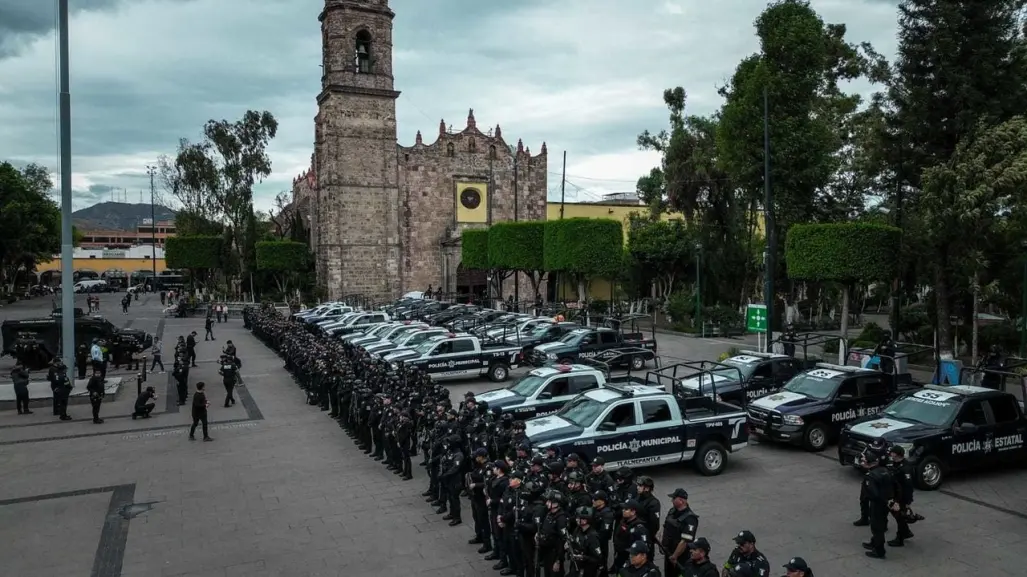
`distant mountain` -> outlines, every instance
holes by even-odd
[[[116,230],[131,231],[143,224],[144,220],[151,218],[151,204],[109,202],[103,202],[73,212],[73,223],[81,230]],[[176,212],[164,206],[156,205],[153,210],[153,214],[157,221],[173,220]]]

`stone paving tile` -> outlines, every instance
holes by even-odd
[[[427,484],[423,468],[414,466],[415,481],[403,482],[357,450],[350,439],[321,412],[304,404],[303,394],[281,368],[281,361],[247,334],[238,320],[216,328],[219,341],[199,344],[200,361],[212,361],[228,337],[239,346],[247,388],[263,419],[226,425],[212,432],[215,443],[187,442],[182,426],[189,421],[187,412],[159,415],[146,422],[113,419],[104,424],[113,434],[42,442],[2,445],[11,438],[42,438],[90,428],[91,424],[64,423],[0,430],[0,499],[87,488],[134,483],[136,502],[158,501],[152,510],[130,520],[122,577],[284,576],[474,576],[494,574],[465,542],[471,535],[470,524],[450,529],[418,496]],[[1020,489],[1027,475],[1019,471],[953,478],[944,492],[917,493],[917,504],[927,520],[914,526],[917,537],[883,563],[865,558],[859,544],[869,533],[850,525],[857,511],[858,477],[829,458],[782,447],[759,445],[733,456],[729,469],[721,477],[705,478],[684,465],[650,469],[662,497],[679,485],[690,490],[703,534],[711,540],[718,563],[729,552],[730,538],[743,527],[755,532],[776,570],[788,556],[799,554],[810,560],[818,574],[853,577],[889,574],[945,576],[984,573],[1001,577],[1024,574],[1016,554],[1027,546],[1027,527],[1020,515],[1026,511]],[[53,504],[21,503],[18,514],[0,518],[0,559],[33,559],[32,572],[53,565],[46,575],[82,574],[90,569],[89,549],[54,559],[42,541],[19,542],[4,537],[4,531],[30,532]],[[704,350],[729,345],[689,340],[667,345],[683,358],[705,355]],[[191,329],[202,333],[202,319],[166,319],[165,342]],[[69,527],[81,523],[96,528],[104,521],[85,507],[64,512]],[[157,325],[159,317],[153,302],[133,307],[137,326]],[[214,362],[201,362],[191,380],[206,379],[216,400],[217,382]],[[212,420],[247,418],[239,405],[232,409],[212,408]],[[494,387],[486,382],[452,386],[454,397],[469,389],[479,391]],[[171,430],[144,431],[167,423]]]

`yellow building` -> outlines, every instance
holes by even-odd
[[[98,273],[102,273],[106,270],[120,270],[130,273],[141,271],[153,271],[153,263],[152,259],[134,258],[113,259],[97,258],[73,258],[73,270],[92,270]],[[38,264],[35,271],[39,274],[48,271],[61,271],[61,259],[57,258],[48,262]],[[167,268],[163,258],[157,258],[156,263],[156,270],[158,274]]]

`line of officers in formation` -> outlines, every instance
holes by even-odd
[[[419,454],[430,483],[422,495],[452,527],[463,523],[462,497],[469,497],[475,536],[470,540],[501,575],[523,577],[662,577],[770,577],[771,564],[756,547],[756,536],[744,529],[733,538],[737,545],[720,568],[712,562],[710,541],[698,535],[700,517],[690,508],[688,492],[680,487],[669,494],[674,506],[663,517],[653,480],[625,466],[608,473],[601,457],[586,465],[576,454],[562,456],[552,448],[534,452],[522,421],[467,394],[460,406],[453,406],[447,389],[433,382],[425,372],[401,365],[394,369],[346,344],[316,336],[271,307],[244,310],[244,323],[269,346],[278,352],[312,404],[329,413],[364,452],[405,480],[412,480],[412,459]],[[798,556],[784,565],[788,577],[814,577],[811,568]],[[653,562],[657,551],[664,556],[662,570]]]

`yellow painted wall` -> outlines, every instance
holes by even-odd
[[[129,274],[139,270],[153,270],[152,259],[103,259],[75,258],[73,262],[73,270],[79,270],[86,269],[95,271],[99,274],[109,269],[119,269]],[[40,273],[50,270],[60,270],[62,260],[58,258],[48,262],[38,264],[36,271]],[[167,268],[164,259],[156,259],[156,269],[159,273]]]
[[[483,182],[463,181],[457,181],[455,190],[456,200],[456,209],[457,223],[474,223],[483,224],[488,222],[488,196],[489,192],[487,183]],[[480,202],[475,208],[469,208],[463,204],[461,197],[464,191],[469,189],[473,189],[479,193]]]

